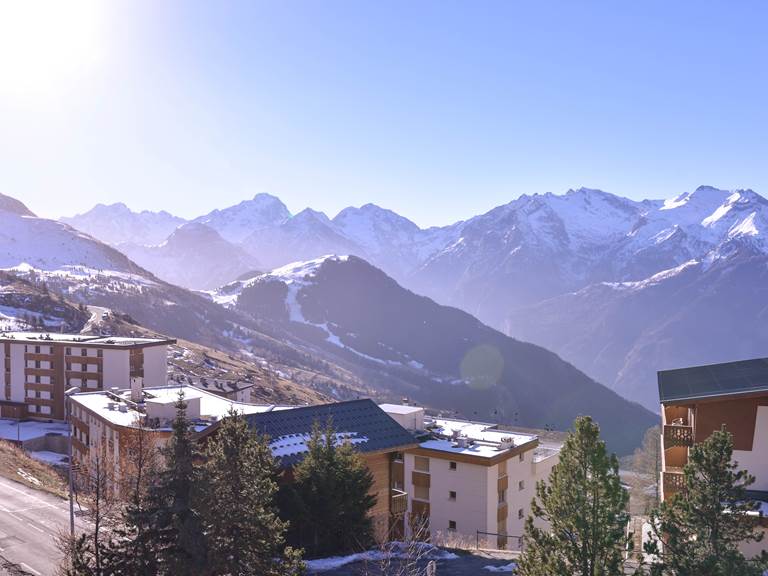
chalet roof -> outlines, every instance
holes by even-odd
[[[314,406],[298,407],[290,410],[250,414],[245,417],[250,426],[262,434],[268,434],[273,455],[279,459],[281,466],[288,467],[300,461],[307,450],[306,443],[316,422],[323,427],[330,421],[338,442],[349,441],[362,453],[386,450],[396,450],[415,445],[416,441],[410,433],[382,410],[370,399],[355,400]]]
[[[662,371],[658,372],[658,383],[660,402],[662,403],[764,392],[768,392],[768,358],[762,358]]]

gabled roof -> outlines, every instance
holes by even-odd
[[[306,441],[316,421],[323,428],[330,420],[334,431],[339,438],[346,438],[362,453],[401,449],[416,445],[415,437],[382,410],[370,399],[357,400],[296,408],[289,410],[246,415],[249,426],[257,431],[270,437],[270,445],[275,456],[283,467],[289,467],[300,461],[306,451]]]
[[[768,358],[764,358],[662,371],[658,372],[658,382],[660,402],[664,403],[678,401],[768,392]]]

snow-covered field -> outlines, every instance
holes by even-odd
[[[26,421],[20,422],[16,420],[6,419],[0,419],[0,439],[25,441],[44,436],[49,433],[54,433],[66,436],[68,435],[68,428],[66,424],[61,422],[52,422]]]

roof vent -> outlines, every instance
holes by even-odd
[[[506,436],[501,438],[499,445],[499,450],[507,450],[515,447],[515,442],[513,437]]]
[[[123,404],[122,403],[119,407],[119,411],[122,413],[126,413],[128,412],[128,408],[127,405]]]
[[[108,409],[113,411],[115,409],[116,403],[114,402],[109,402],[107,403]]]

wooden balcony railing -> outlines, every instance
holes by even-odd
[[[390,492],[390,514],[403,514],[407,511],[408,495],[406,492],[393,488]]]
[[[665,495],[670,495],[681,491],[685,488],[684,477],[682,470],[675,469],[677,470],[663,472],[663,487]]]
[[[671,425],[665,425],[663,430],[664,444],[664,448],[666,449],[679,446],[685,446],[689,447],[693,445],[693,429],[691,426]]]

